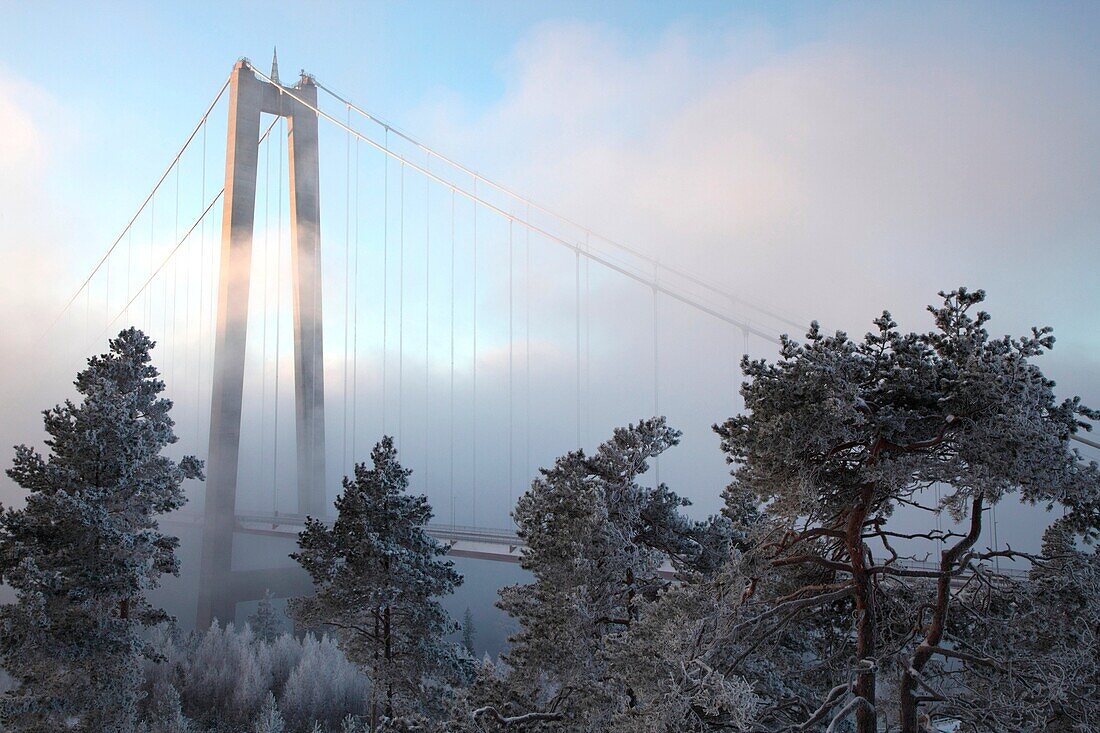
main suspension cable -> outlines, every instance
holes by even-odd
[[[103,330],[85,347],[85,352],[100,339],[137,299],[141,294],[146,292],[149,286],[160,272],[165,268],[170,260],[187,240],[190,235],[197,227],[225,192],[223,188],[217,195],[213,197],[200,215],[187,231],[150,275],[140,289],[118,313],[111,319]]]
[[[118,244],[129,231],[146,207],[152,202],[155,195],[168,176],[177,165],[180,159],[200,129],[204,129],[207,119],[229,85],[231,77],[227,77],[212,101],[178,151],[129,221],[72,296],[40,337],[44,338],[57,323],[79,295],[82,290],[88,286],[92,279],[114,251]]]
[[[602,254],[591,252],[583,252],[580,246],[534,223],[528,218],[522,221],[499,206],[479,196],[475,190],[480,177],[474,177],[474,189],[472,193],[430,171],[359,132],[294,92],[295,90],[279,86],[278,93],[287,95],[322,118],[357,136],[364,142],[381,151],[408,167],[457,192],[466,198],[504,218],[512,217],[526,227],[567,248],[599,263],[608,268],[642,284],[651,287],[701,312],[728,323],[745,326],[762,339],[778,344],[779,340],[775,335],[743,323],[740,319],[732,317],[687,295],[662,284],[657,277],[648,277],[614,261]],[[270,77],[254,67],[249,67],[262,79],[271,83]],[[390,128],[386,128],[387,137]]]
[[[449,157],[438,152],[387,122],[363,109],[335,91],[314,79],[317,87],[362,116],[380,126],[388,133],[392,132],[413,145],[457,170],[526,206],[529,212],[531,208],[578,230],[587,237],[593,237],[633,257],[690,282],[736,304],[741,303],[759,312],[794,328],[805,329],[806,324],[754,303],[740,299],[716,284],[683,270],[662,263],[629,246],[593,231],[586,226],[547,207],[499,183],[487,178],[470,168]]]

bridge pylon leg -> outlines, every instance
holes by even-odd
[[[241,597],[232,566],[252,248],[255,214],[260,116],[263,112],[289,118],[290,197],[295,359],[295,382],[299,512],[323,515],[325,479],[318,133],[317,117],[313,111],[283,93],[277,85],[258,79],[246,61],[237,62],[231,77],[216,331],[202,547],[196,626],[206,629],[216,617],[224,623],[234,620],[236,603],[248,599]],[[293,89],[294,94],[315,107],[317,89],[305,75]]]

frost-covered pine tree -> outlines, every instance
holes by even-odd
[[[450,593],[463,581],[451,562],[442,558],[447,549],[427,534],[425,527],[433,514],[425,497],[407,494],[410,471],[401,466],[391,438],[386,436],[372,451],[373,468],[357,463],[353,478],[344,478],[343,491],[336,501],[337,517],[331,529],[312,517],[299,537],[299,551],[292,555],[312,577],[317,595],[291,601],[291,615],[301,624],[313,627],[326,626],[335,630],[347,658],[360,665],[372,680],[371,730],[377,729],[383,719],[418,712],[425,703],[425,684],[432,680],[454,680],[466,674],[456,646],[444,638],[458,629],[437,600]]]
[[[249,619],[249,624],[256,637],[266,642],[270,642],[279,636],[282,625],[273,603],[273,596],[269,590],[265,590],[264,597],[259,601],[256,612]]]
[[[475,655],[474,640],[476,633],[472,612],[468,606],[464,612],[461,626],[462,640],[462,644],[465,649],[471,656]]]
[[[132,327],[111,340],[108,353],[91,358],[74,382],[81,401],[68,401],[44,412],[48,453],[44,456],[26,445],[18,446],[9,476],[28,493],[24,509],[7,509],[0,518],[0,576],[17,592],[17,601],[0,609],[0,661],[19,683],[0,703],[2,722],[9,731],[57,731],[67,719],[83,731],[132,731],[141,681],[141,659],[154,654],[141,630],[167,620],[167,614],[149,604],[146,595],[164,573],[178,573],[177,538],[161,534],[156,517],[184,505],[183,480],[201,478],[201,463],[190,456],[176,463],[161,452],[176,441],[169,413],[172,403],[160,395],[165,387],[149,357],[154,342]]]
[[[663,485],[652,489],[639,483],[651,460],[678,442],[679,433],[657,417],[620,429],[590,457],[577,450],[557,459],[518,501],[513,515],[526,548],[520,563],[535,576],[533,583],[501,589],[499,606],[519,622],[520,631],[512,637],[506,660],[511,669],[509,679],[521,697],[537,700],[542,714],[554,713],[568,730],[604,730],[620,708],[629,704],[633,692],[622,683],[622,676],[609,666],[609,651],[625,642],[645,600],[656,596],[669,582],[660,572],[667,559],[686,573],[711,571],[728,550],[728,523],[721,520],[705,523],[690,522],[678,512],[686,502]]]
[[[826,337],[814,323],[803,345],[784,337],[778,362],[743,360],[745,412],[717,428],[730,461],[735,464],[733,493],[750,496],[787,525],[768,546],[771,568],[807,568],[806,582],[738,628],[759,635],[831,613],[848,627],[854,640],[847,677],[839,680],[810,718],[815,725],[855,717],[858,733],[874,733],[879,720],[896,716],[903,733],[918,733],[930,709],[944,696],[927,677],[938,665],[958,659],[965,639],[950,636],[951,618],[961,608],[955,587],[965,579],[988,573],[991,558],[1022,558],[1020,552],[978,547],[985,511],[1011,492],[1033,504],[1062,506],[1068,528],[1092,538],[1100,525],[1100,474],[1068,445],[1071,436],[1100,414],[1082,406],[1077,398],[1056,401],[1052,384],[1032,361],[1054,345],[1050,329],[1034,329],[1030,336],[991,338],[985,327],[989,314],[975,311],[985,293],[961,288],[941,295],[943,303],[930,308],[936,327],[928,333],[902,333],[887,312],[875,321],[876,329],[857,342],[841,332]],[[926,519],[946,510],[963,526],[957,531],[928,526],[903,531],[890,524],[893,513],[902,506],[915,506]],[[906,562],[929,555],[937,559],[932,569],[906,567]],[[883,699],[880,679],[894,686],[894,701]],[[937,485],[943,492],[942,504],[933,499]]]
[[[251,729],[251,733],[284,733],[285,727],[285,723],[277,705],[274,695],[269,691],[264,703],[252,724]]]
[[[1044,533],[1043,561],[1035,566],[1028,579],[1004,578],[959,590],[967,612],[952,615],[947,632],[954,639],[966,639],[949,667],[926,669],[921,681],[944,688],[947,694],[936,705],[941,716],[961,722],[962,729],[1003,733],[1071,733],[1100,730],[1100,553],[1080,550],[1068,522],[1057,521]]]

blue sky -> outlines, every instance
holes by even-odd
[[[8,404],[0,439],[10,444],[38,419],[35,410],[55,399],[18,386],[41,362],[32,337],[119,230],[240,55],[266,70],[277,44],[284,81],[301,68],[438,148],[657,258],[709,276],[739,295],[859,333],[881,308],[890,308],[906,328],[927,327],[923,308],[939,290],[962,284],[989,289],[994,331],[1021,332],[1034,323],[1054,325],[1060,342],[1046,364],[1063,389],[1100,405],[1100,342],[1094,316],[1100,308],[1100,48],[1100,5],[1081,3],[935,3],[907,4],[595,2],[211,3],[2,3],[0,31],[0,251],[0,298],[14,355],[0,377],[21,398]],[[695,397],[682,419],[708,440],[706,399]],[[666,368],[688,367],[697,356],[683,343]],[[718,460],[715,476],[725,472],[711,442],[697,450]]]

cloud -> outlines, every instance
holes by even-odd
[[[1097,205],[1100,201],[1100,101],[1088,72],[1098,54],[1058,48],[1058,38],[1021,45],[998,44],[996,35],[967,25],[971,19],[949,15],[899,31],[887,44],[866,29],[882,19],[845,19],[809,42],[782,47],[765,28],[721,33],[689,26],[670,29],[657,43],[641,46],[605,27],[568,23],[545,24],[519,43],[505,70],[508,91],[488,110],[464,109],[451,98],[424,106],[419,115],[435,141],[564,213],[651,255],[721,281],[733,293],[852,329],[863,328],[877,309],[887,306],[916,317],[939,289],[962,283],[989,288],[1004,314],[1000,327],[1017,331],[1031,316],[1067,330],[1086,327],[1076,308],[1058,308],[1068,277],[1082,307],[1095,311],[1100,295],[1073,263],[1096,262]],[[1052,263],[1050,269],[1033,266],[1040,258]]]
[[[942,290],[962,284],[989,290],[994,331],[1022,333],[1034,324],[1055,326],[1060,345],[1042,364],[1066,392],[1100,405],[1100,347],[1091,315],[1100,309],[1100,290],[1094,282],[1100,261],[1100,92],[1095,81],[1100,52],[1074,41],[1073,18],[1061,18],[1061,26],[1023,12],[991,24],[964,9],[941,9],[917,19],[906,12],[852,11],[824,22],[817,36],[791,44],[788,34],[762,25],[734,28],[672,27],[654,42],[641,43],[605,26],[567,22],[541,25],[520,41],[503,69],[506,92],[489,108],[466,105],[453,93],[426,100],[409,125],[448,154],[478,164],[479,170],[618,241],[716,282],[743,299],[860,334],[883,307],[892,310],[905,329],[930,327],[924,308]],[[667,326],[661,368],[669,393],[661,398],[686,439],[669,461],[702,490],[680,487],[708,510],[726,467],[708,468],[717,455],[708,426],[729,402],[713,385],[728,384],[720,329],[682,319]],[[620,359],[617,372],[634,374],[650,357],[643,351]],[[644,328],[650,316],[638,310],[632,320]],[[1006,507],[1005,516],[1037,524]]]
[[[61,391],[72,375],[61,376],[52,344],[66,341],[67,335],[55,331],[48,340],[42,338],[42,330],[56,314],[61,288],[71,285],[65,278],[57,278],[61,259],[57,245],[65,228],[58,203],[48,193],[48,179],[57,172],[55,167],[72,136],[60,128],[62,107],[39,87],[0,69],[0,257],[0,312],[4,313],[2,330],[5,358],[0,363],[0,404],[4,405],[0,425],[0,465],[8,462],[10,446],[18,442],[34,442],[41,434],[40,410],[64,397]],[[0,498],[8,502],[13,490],[5,477]]]

